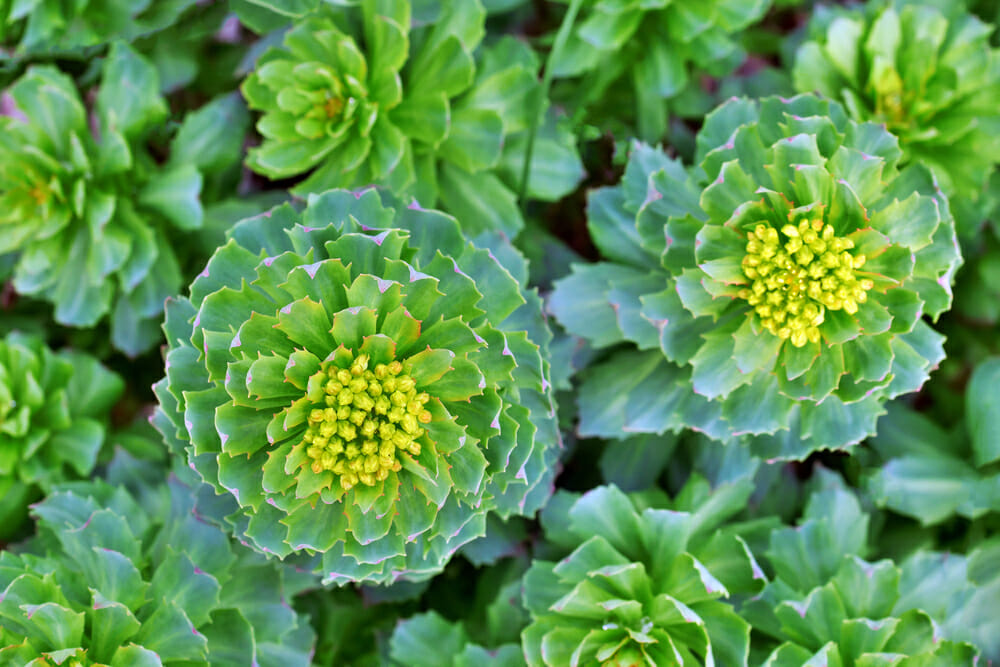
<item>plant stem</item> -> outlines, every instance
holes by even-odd
[[[571,3],[556,35],[552,48],[546,61],[542,82],[542,88],[529,131],[519,191],[519,200],[524,206],[531,166],[535,138],[541,118],[547,103],[552,80],[553,65],[568,39],[574,23],[584,0],[571,0]]]

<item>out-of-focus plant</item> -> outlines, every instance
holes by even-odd
[[[358,9],[327,10],[294,23],[279,46],[270,48],[258,59],[256,68],[241,88],[251,108],[264,112],[256,126],[265,141],[249,152],[247,164],[255,171],[275,179],[309,174],[291,190],[300,195],[336,187],[354,188],[374,184],[386,185],[398,196],[414,196],[423,207],[439,206],[458,217],[466,231],[501,230],[514,237],[523,225],[513,188],[518,182],[527,132],[539,103],[538,61],[527,45],[507,37],[476,54],[485,34],[485,11],[478,0],[442,2],[434,13],[416,20],[410,0],[387,2],[365,0]],[[554,127],[544,137],[544,149],[536,152],[529,195],[552,200],[573,189],[583,176],[571,134]]]
[[[850,121],[839,105],[805,94],[791,99],[731,100],[708,116],[698,136],[697,166],[687,169],[658,150],[635,145],[621,186],[593,191],[588,202],[588,222],[594,242],[609,261],[575,266],[572,275],[556,283],[549,307],[566,329],[603,348],[629,341],[636,347],[615,351],[584,375],[579,396],[580,434],[619,438],[629,432],[664,432],[689,426],[720,439],[746,435],[757,452],[768,457],[802,457],[815,449],[844,447],[872,434],[886,399],[918,389],[943,357],[942,338],[921,317],[936,317],[951,306],[951,279],[961,260],[948,204],[928,169],[917,163],[898,171],[899,149],[895,138],[878,125]]]
[[[864,561],[869,551],[869,518],[852,492],[845,488],[838,475],[823,472],[819,477],[820,487],[813,493],[797,526],[774,529],[764,562],[775,574],[762,593],[742,606],[741,613],[763,638],[754,648],[761,652],[761,664],[777,667],[823,664],[834,666],[865,665],[973,665],[978,652],[972,645],[955,640],[951,633],[942,637],[938,623],[944,620],[943,616],[923,610],[913,595],[914,587],[904,571],[890,560]],[[968,582],[954,579],[937,591],[941,600],[950,600],[967,592]]]
[[[988,512],[1000,512],[1000,437],[1000,400],[995,389],[1000,385],[1000,360],[993,358],[975,366],[966,388],[964,411],[954,426],[940,423],[899,403],[891,404],[887,415],[879,420],[877,436],[869,441],[879,456],[879,465],[870,466],[870,490],[878,503],[927,525],[937,524],[956,515],[975,520]]]
[[[59,0],[6,0],[0,3],[0,45],[15,46],[15,55],[61,54],[80,50],[85,47],[95,47],[117,39],[131,40],[167,27],[177,20],[197,0],[158,0],[154,3],[147,0],[75,0],[69,3]]]
[[[550,64],[556,78],[581,77],[572,87],[571,108],[585,111],[592,105],[607,101],[614,117],[623,117],[622,95],[634,109],[638,136],[649,143],[659,141],[666,132],[670,101],[685,94],[697,96],[700,90],[699,77],[703,74],[720,77],[731,73],[746,57],[737,34],[761,18],[770,6],[772,0],[708,0],[698,3],[669,0],[634,1],[630,0],[584,0],[583,8],[564,47]],[[609,96],[609,88],[619,82],[623,83]],[[572,0],[560,0],[567,5]]]
[[[91,474],[106,436],[109,410],[122,393],[124,382],[85,353],[67,350],[55,354],[39,338],[12,333],[0,340],[0,539],[16,533],[27,513],[28,504],[37,499],[42,491],[49,492],[55,484],[70,479],[85,478]]]
[[[0,253],[18,252],[13,284],[18,291],[53,302],[56,322],[75,327],[91,327],[110,314],[112,344],[127,353],[136,354],[150,348],[159,338],[158,325],[165,297],[177,293],[182,281],[179,259],[184,247],[178,236],[201,226],[203,214],[200,198],[203,180],[201,170],[217,170],[239,153],[245,111],[230,98],[223,98],[187,118],[169,145],[170,158],[162,164],[150,150],[151,136],[161,131],[169,109],[159,93],[158,75],[150,63],[125,44],[116,43],[103,63],[100,86],[92,114],[87,110],[71,78],[51,66],[34,66],[9,89],[20,116],[0,116]],[[222,125],[213,121],[217,107],[228,105],[231,112],[222,114]]]
[[[277,555],[318,554],[314,565],[327,582],[417,580],[435,575],[459,546],[484,533],[487,512],[507,516],[534,513],[550,495],[558,444],[547,359],[548,332],[535,291],[525,291],[491,253],[467,243],[453,217],[415,208],[384,208],[374,189],[359,194],[335,190],[312,198],[302,214],[287,206],[237,224],[184,298],[171,302],[167,310],[167,377],[156,387],[161,406],[155,422],[174,447],[232,506],[230,519],[238,535],[259,550]],[[519,256],[510,248],[504,259],[517,262]]]
[[[198,519],[193,511],[193,490],[173,479],[145,498],[145,504],[123,488],[98,481],[64,485],[32,509],[40,532],[23,553],[0,552],[0,663],[7,665],[43,665],[131,667],[161,665],[259,665],[263,667],[309,666],[314,635],[307,622],[296,614],[287,603],[297,590],[281,569],[249,550],[234,548],[224,532]]]
[[[1000,52],[989,44],[994,27],[965,12],[962,3],[937,3],[918,0],[899,0],[889,3],[871,3],[854,11],[817,9],[809,26],[810,39],[800,46],[795,57],[794,84],[801,93],[815,91],[841,102],[853,120],[883,123],[899,140],[902,151],[901,164],[921,164],[933,169],[955,210],[961,236],[972,236],[981,221],[981,212],[975,205],[994,166],[1000,162],[1000,70]]]

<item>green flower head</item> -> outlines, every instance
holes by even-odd
[[[71,351],[53,352],[41,341],[35,338],[13,333],[0,340],[0,538],[14,534],[27,513],[28,504],[43,490],[48,491],[56,483],[70,479],[86,477],[91,473],[104,442],[108,412],[123,390],[122,380],[86,354]]]
[[[465,242],[454,219],[429,210],[384,208],[375,189],[359,193],[335,191],[312,197],[301,215],[287,206],[238,224],[192,286],[190,299],[178,299],[167,308],[167,376],[156,388],[162,407],[156,423],[206,481],[231,499],[235,529],[255,548],[284,557],[294,552],[323,555],[317,567],[329,581],[419,579],[436,573],[459,546],[484,533],[487,512],[506,516],[534,513],[549,495],[558,441],[544,352],[549,336],[536,294],[524,290],[490,253]],[[497,252],[523,263],[509,246]]]
[[[917,164],[898,171],[900,152],[895,138],[878,125],[850,121],[840,106],[808,95],[791,99],[731,100],[709,115],[697,139],[699,166],[687,169],[661,152],[639,145],[634,148],[621,186],[595,191],[589,201],[589,224],[596,244],[611,262],[575,266],[572,275],[557,283],[550,308],[568,330],[603,346],[630,340],[640,349],[615,353],[586,376],[580,395],[581,433],[617,437],[624,431],[657,433],[691,426],[719,439],[747,435],[755,451],[767,457],[801,457],[816,449],[843,447],[870,435],[885,400],[918,389],[943,357],[942,338],[921,317],[935,317],[951,306],[951,280],[961,261],[949,207],[930,171]]]
[[[92,133],[87,111],[71,78],[50,66],[33,66],[9,90],[22,118],[0,116],[0,253],[19,253],[13,281],[17,291],[53,302],[57,323],[88,328],[110,314],[112,344],[131,355],[152,347],[158,338],[157,321],[162,314],[163,300],[179,288],[182,276],[170,232],[200,227],[203,218],[199,196],[203,178],[194,163],[181,160],[157,164],[145,143],[149,133],[166,119],[167,105],[159,93],[158,75],[153,65],[125,44],[113,44],[102,68],[102,83],[96,99],[97,134]],[[180,154],[183,147],[180,138],[172,146]]]
[[[464,220],[464,224],[504,230],[514,235],[522,224],[511,190],[493,173],[501,162],[506,140],[527,128],[537,91],[537,61],[528,46],[507,38],[486,51],[478,65],[473,55],[485,35],[485,11],[478,0],[442,2],[433,16],[411,16],[411,0],[366,0],[357,8],[324,11],[295,23],[280,45],[263,54],[241,88],[251,108],[264,112],[257,125],[265,141],[248,153],[249,168],[274,179],[310,174],[292,190],[302,195],[339,187],[354,188],[375,184],[388,186],[397,196],[415,196],[424,207],[441,204]],[[483,206],[483,197],[494,205]]]
[[[634,101],[639,136],[648,141],[658,141],[666,133],[667,101],[685,93],[696,94],[697,73],[706,72],[714,76],[726,76],[747,57],[736,36],[763,16],[771,4],[771,0],[707,0],[697,3],[669,0],[584,0],[584,9],[565,45],[552,65],[555,77],[566,77],[593,74],[583,77],[577,99],[585,99],[585,106],[600,104],[602,95],[619,79],[628,79]],[[622,112],[619,95],[611,95],[613,116],[620,117]]]
[[[823,474],[824,487],[813,492],[798,527],[778,527],[771,532],[766,564],[774,569],[774,578],[760,594],[744,604],[740,612],[761,635],[757,650],[769,655],[762,664],[777,667],[823,664],[839,667],[882,664],[918,665],[974,665],[978,651],[970,644],[957,641],[951,632],[944,632],[926,611],[921,608],[912,580],[890,559],[869,562],[860,557],[868,548],[869,516],[862,511],[855,494],[847,490],[835,475]],[[942,601],[966,587],[964,580],[957,588],[942,586],[936,591]]]
[[[843,104],[853,120],[882,123],[899,138],[903,163],[919,163],[933,168],[945,192],[959,202],[978,198],[994,165],[1000,162],[1000,124],[1000,51],[989,46],[992,27],[962,9],[961,3],[955,3],[945,12],[928,2],[901,2],[871,3],[866,10],[817,10],[810,26],[811,38],[798,48],[794,70],[794,83],[799,92],[816,91]],[[969,225],[979,225],[980,219],[968,220]]]
[[[558,562],[535,561],[524,577],[524,602],[533,619],[521,636],[529,666],[601,665],[607,667],[662,667],[668,665],[704,664],[747,665],[750,629],[725,599],[734,593],[757,592],[763,577],[743,541],[729,531],[716,529],[723,521],[743,507],[752,487],[741,482],[710,491],[705,480],[693,478],[681,495],[687,500],[669,509],[642,508],[614,486],[598,487],[578,498],[557,494],[543,515],[550,541],[572,553]]]
[[[295,592],[285,574],[262,557],[245,549],[235,554],[227,535],[194,516],[192,489],[172,479],[167,487],[160,479],[160,491],[141,503],[123,488],[100,481],[71,484],[54,492],[32,510],[38,522],[39,535],[21,555],[3,551],[0,561],[0,665],[86,667],[133,667],[141,665],[252,665],[286,667],[309,665],[314,634],[305,619],[297,616],[287,603]]]

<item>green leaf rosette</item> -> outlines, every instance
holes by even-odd
[[[264,112],[256,127],[264,138],[262,145],[249,151],[247,163],[251,169],[273,179],[309,175],[291,190],[300,195],[336,188],[356,188],[372,184],[385,185],[398,196],[414,196],[424,207],[440,206],[457,216],[471,233],[499,229],[514,237],[523,225],[513,190],[497,175],[503,159],[513,152],[523,156],[523,145],[508,146],[513,135],[526,133],[539,93],[537,59],[527,46],[509,37],[484,50],[478,64],[473,55],[485,35],[485,11],[478,0],[450,0],[441,4],[433,16],[411,16],[411,0],[366,0],[357,8],[323,11],[295,23],[279,45],[265,52],[241,88],[251,108]],[[574,149],[569,150],[578,175],[568,186],[569,191],[583,175]],[[565,152],[557,143],[551,149]]]
[[[903,164],[918,163],[933,168],[945,193],[951,196],[963,237],[980,225],[981,216],[965,208],[979,198],[988,177],[1000,158],[1000,52],[989,44],[994,27],[965,12],[962,3],[902,2],[870,3],[865,10],[817,10],[809,27],[810,38],[797,49],[793,83],[800,92],[815,91],[842,103],[852,120],[882,123],[900,140]]]
[[[67,350],[55,353],[38,338],[12,333],[0,340],[0,538],[14,535],[27,514],[28,504],[56,483],[90,476],[105,439],[108,413],[123,391],[123,381],[86,354]]]
[[[730,74],[746,57],[737,35],[762,17],[771,5],[771,0],[707,0],[697,3],[669,0],[583,0],[583,9],[565,45],[552,63],[553,75],[557,77],[583,76],[574,89],[575,104],[589,109],[611,90],[612,108],[608,115],[621,117],[621,92],[633,100],[639,137],[654,143],[666,134],[669,100],[699,94],[698,75],[704,73],[719,77]],[[610,87],[619,82],[628,87],[625,91]]]
[[[315,566],[327,582],[419,580],[436,574],[459,546],[484,533],[487,512],[503,517],[533,514],[549,497],[559,443],[545,358],[549,334],[535,292],[526,292],[491,253],[466,243],[454,218],[417,208],[385,209],[375,189],[359,193],[333,191],[312,197],[302,214],[287,206],[237,224],[185,297],[167,307],[167,377],[155,387],[162,406],[155,423],[202,477],[232,504],[235,532],[254,548],[283,558],[293,553],[318,554]]]
[[[746,480],[720,486],[712,492],[706,482],[695,475],[668,510],[648,505],[639,497],[632,499],[613,486],[600,486],[579,497],[560,491],[542,515],[547,537],[557,548],[556,555],[569,554],[557,562],[537,559],[525,576],[522,596],[533,619],[521,636],[529,666],[601,665],[611,667],[704,664],[747,665],[751,627],[739,617],[727,597],[760,591],[763,576],[741,537],[718,526],[745,506],[753,486]]]
[[[230,666],[292,667],[309,665],[314,635],[307,622],[289,607],[292,581],[269,561],[247,550],[234,550],[224,532],[200,520],[193,512],[193,490],[173,480],[161,488],[156,505],[143,504],[124,489],[100,481],[66,485],[33,508],[40,534],[21,555],[5,550],[0,558],[0,665],[89,667]]]
[[[174,239],[176,234],[200,227],[203,213],[199,198],[203,177],[194,163],[175,159],[159,165],[147,146],[149,135],[167,119],[167,102],[160,96],[157,71],[149,62],[122,43],[113,45],[101,69],[102,82],[90,117],[71,78],[51,66],[34,66],[8,90],[22,117],[0,116],[0,253],[19,253],[13,281],[16,291],[54,303],[56,322],[73,327],[91,327],[110,314],[112,344],[133,356],[151,347],[159,339],[158,324],[166,297],[177,292],[182,280]],[[192,138],[186,133],[177,143],[182,149]]]
[[[936,621],[915,603],[913,581],[890,559],[868,562],[861,557],[868,548],[869,517],[861,509],[856,497],[837,480],[814,492],[797,527],[780,527],[771,533],[766,563],[774,570],[774,578],[759,596],[746,603],[741,612],[761,638],[755,647],[763,653],[771,652],[761,663],[769,667],[785,667],[826,664],[835,667],[859,665],[975,665],[978,651],[972,645],[944,638]],[[941,600],[966,592],[965,578],[955,578],[937,590]],[[928,577],[941,582],[942,567],[930,553],[920,557]]]
[[[603,348],[629,340],[635,348],[615,351],[585,374],[579,396],[581,434],[620,438],[627,432],[660,433],[690,426],[718,439],[746,435],[753,450],[767,458],[800,458],[817,449],[845,447],[872,433],[886,399],[919,389],[943,356],[942,339],[921,316],[936,317],[951,306],[951,280],[961,260],[949,207],[928,169],[918,164],[897,170],[900,153],[895,138],[878,125],[850,121],[840,106],[806,94],[792,99],[730,100],[708,116],[698,138],[698,166],[688,169],[659,151],[637,144],[620,186],[596,190],[589,198],[588,222],[596,245],[609,261],[575,266],[572,274],[556,283],[549,307],[566,329]]]
[[[0,45],[15,45],[15,55],[61,54],[104,44],[115,39],[131,40],[167,27],[186,9],[195,4],[195,0],[162,0],[152,3],[148,0],[76,0],[68,4],[62,0],[26,0],[20,1],[4,0],[0,5]]]

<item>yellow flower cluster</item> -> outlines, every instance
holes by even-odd
[[[308,428],[303,437],[307,454],[312,460],[312,470],[318,474],[327,469],[338,475],[343,488],[348,490],[359,483],[369,486],[386,479],[390,471],[399,471],[401,467],[396,455],[398,449],[417,455],[422,451],[419,441],[426,431],[420,425],[431,421],[431,413],[424,408],[430,397],[426,392],[418,393],[415,380],[403,370],[403,366],[398,360],[369,369],[370,357],[362,354],[355,357],[348,368],[340,368],[328,361],[310,380],[309,385],[323,387],[324,401],[312,409],[308,417]]]
[[[755,309],[767,331],[799,347],[820,340],[819,326],[823,323],[826,309],[856,313],[859,305],[867,300],[867,291],[874,285],[870,279],[858,279],[854,272],[865,264],[865,255],[852,255],[853,241],[835,236],[834,229],[818,218],[785,225],[779,231],[765,224],[758,224],[747,236],[746,254],[742,262],[742,270],[751,285],[739,293]]]

